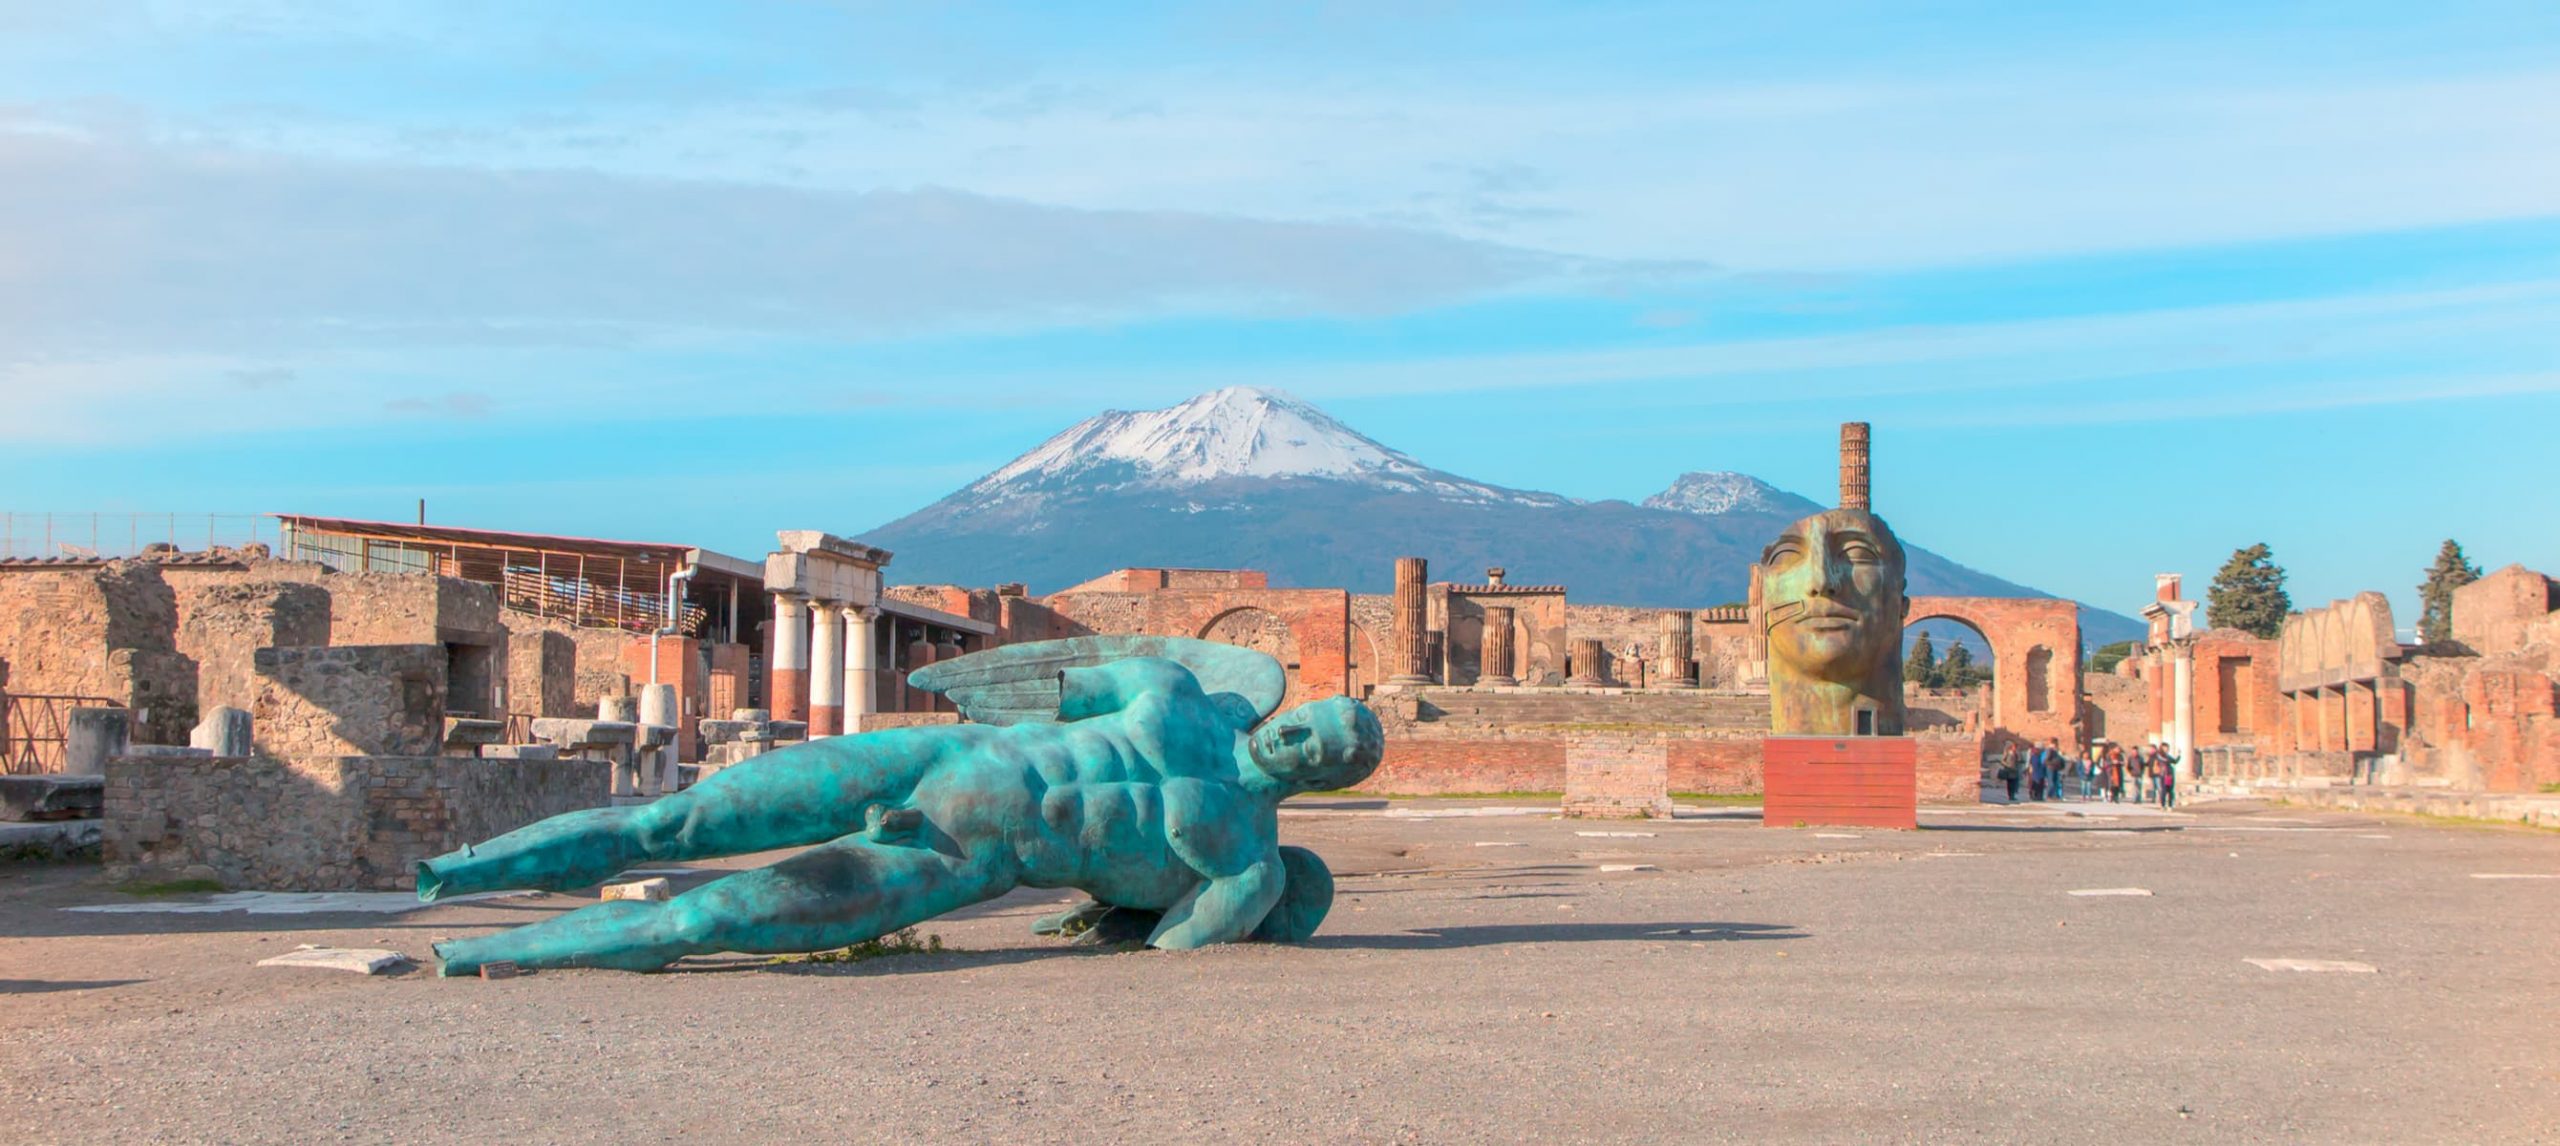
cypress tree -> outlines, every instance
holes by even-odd
[[[2482,571],[2468,561],[2458,543],[2446,538],[2418,588],[2422,609],[2418,627],[2421,641],[2431,643],[2448,641],[2452,638],[2451,607],[2454,590],[2477,580]]]

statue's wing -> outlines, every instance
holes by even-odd
[[[1001,725],[1058,721],[1060,669],[1090,667],[1133,657],[1162,657],[1189,668],[1212,701],[1231,708],[1244,726],[1258,723],[1278,707],[1286,692],[1286,669],[1270,655],[1237,646],[1188,638],[1132,635],[1097,635],[1002,646],[915,669],[907,678],[912,686],[946,696],[973,722]]]

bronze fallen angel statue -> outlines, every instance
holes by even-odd
[[[586,888],[644,861],[682,861],[801,846],[808,849],[765,868],[726,876],[662,902],[606,901],[518,929],[435,945],[443,975],[473,974],[484,963],[653,970],[695,953],[807,953],[874,939],[1020,887],[1082,889],[1095,901],[1038,924],[1041,933],[1122,932],[1141,924],[1152,947],[1184,949],[1251,938],[1296,942],[1311,935],[1330,907],[1333,883],[1320,858],[1278,842],[1276,804],[1291,794],[1356,785],[1376,768],[1384,749],[1378,720],[1356,700],[1331,697],[1271,718],[1286,689],[1282,667],[1269,656],[1237,647],[1176,637],[1079,637],[993,649],[916,670],[910,683],[948,696],[973,723],[887,730],[818,740],[762,755],[649,805],[571,812],[419,864],[416,884],[421,900],[485,890]]]

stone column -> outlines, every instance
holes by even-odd
[[[874,622],[880,612],[879,608],[849,607],[845,609],[846,645],[844,678],[845,732],[852,733],[864,731],[866,719],[877,712],[877,693],[878,643]]]
[[[1388,678],[1388,683],[1402,685],[1424,685],[1432,682],[1427,645],[1427,563],[1422,557],[1399,557],[1395,563],[1394,599],[1398,664],[1397,671]]]
[[[2173,655],[2173,715],[2169,738],[2172,750],[2180,759],[2180,765],[2191,779],[2199,775],[2195,751],[2193,728],[2192,648],[2184,645],[2175,648]]]
[[[768,667],[767,706],[776,720],[804,722],[809,719],[810,681],[809,677],[810,623],[807,598],[798,594],[777,592],[774,596],[772,631],[772,662]]]
[[[1682,689],[1698,687],[1698,675],[1694,653],[1694,613],[1686,610],[1671,610],[1661,613],[1660,660],[1662,665],[1658,679],[1650,682],[1660,687]]]
[[[1478,684],[1510,687],[1519,683],[1513,668],[1513,609],[1502,606],[1486,606],[1484,611]]]
[[[1839,472],[1839,509],[1871,510],[1869,463],[1869,423],[1851,422],[1841,425]]]
[[[253,724],[251,714],[237,707],[217,706],[207,712],[190,734],[190,746],[207,749],[221,757],[247,757],[254,753]]]
[[[845,640],[845,616],[837,601],[813,601],[814,633],[811,646],[809,724],[810,739],[843,733],[843,703]]]
[[[652,737],[640,736],[636,754],[639,795],[658,796],[674,792],[677,786],[678,736],[681,720],[677,700],[677,688],[673,683],[640,684],[637,709],[638,721],[644,728],[665,729],[664,747],[650,748],[644,746]]]
[[[1607,679],[1604,667],[1605,654],[1601,640],[1597,638],[1574,638],[1570,641],[1571,663],[1567,684],[1588,687],[1606,685]]]
[[[80,707],[70,710],[66,733],[64,775],[102,775],[108,759],[129,754],[132,712],[128,709]]]

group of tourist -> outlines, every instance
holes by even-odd
[[[2175,807],[2179,757],[2160,744],[2128,748],[2119,744],[2092,745],[2077,751],[2066,751],[2055,738],[2022,751],[2015,741],[2003,748],[1997,773],[2010,803],[2020,802],[2020,786],[2025,782],[2028,800],[2038,802],[2068,799],[2155,802],[2163,809]]]

